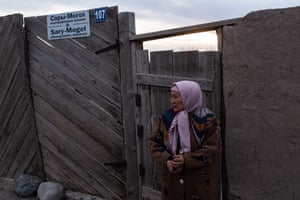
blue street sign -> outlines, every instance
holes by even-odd
[[[95,22],[102,22],[107,20],[107,15],[106,8],[97,8],[96,10],[95,8],[94,14],[95,18]]]

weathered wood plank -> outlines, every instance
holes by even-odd
[[[199,66],[201,70],[201,72],[198,77],[210,79],[212,82],[212,88],[211,92],[206,92],[204,88],[203,89],[203,84],[199,83],[203,91],[204,89],[203,96],[203,105],[209,108],[218,114],[216,108],[217,110],[217,103],[214,101],[220,96],[219,89],[221,86],[216,83],[219,79],[218,69],[220,68],[219,55],[219,53],[214,51],[209,51],[207,52],[199,52],[199,57],[200,61]]]
[[[170,89],[171,83],[167,83],[163,86],[159,85],[160,86],[155,86],[151,84],[151,92],[150,90],[151,98],[151,103],[150,107],[151,111],[151,132],[156,128],[159,117],[161,113],[170,108],[170,99],[169,101]],[[172,77],[173,73],[173,51],[164,51],[162,52],[151,52],[150,57],[150,74],[152,74],[147,77],[154,77],[156,78],[160,76],[168,77]],[[157,164],[152,164],[153,169],[149,172],[152,174],[153,189],[160,190],[160,170]],[[166,81],[162,79],[157,80],[152,80],[154,84],[155,82]],[[136,76],[138,77],[138,73]]]
[[[39,94],[42,98],[46,99],[48,103],[60,112],[64,113],[65,117],[72,121],[84,130],[89,134],[94,135],[92,136],[105,147],[111,149],[112,153],[119,154],[122,152],[122,137],[120,136],[118,131],[114,131],[113,128],[108,127],[96,117],[87,110],[86,109],[93,110],[89,106],[87,101],[84,101],[79,93],[74,93],[71,88],[69,88],[58,82],[52,82],[43,78],[50,78],[52,77],[44,76],[35,70],[37,69],[30,68],[32,88],[35,93]],[[54,83],[56,85],[50,85]],[[112,146],[114,147],[112,150]],[[55,80],[58,81],[58,79]]]
[[[219,53],[215,51],[209,51],[205,52],[199,52],[199,62],[200,72],[198,75],[198,77],[203,78],[205,78],[213,80],[215,76],[215,67],[219,64],[218,59],[219,61]]]
[[[173,68],[172,70],[173,64],[173,51],[158,51],[156,52],[151,52],[150,57],[151,62],[150,65],[150,72],[148,72],[152,74],[165,75],[172,75],[173,73]],[[142,73],[141,71],[140,73]]]
[[[151,156],[149,151],[148,142],[149,136],[152,130],[151,121],[150,121],[152,113],[151,110],[151,101],[150,90],[151,86],[147,85],[137,85],[137,92],[141,97],[141,105],[136,107],[137,114],[136,115],[136,123],[138,127],[137,130],[139,150],[138,152],[139,164],[141,164],[144,169],[144,174],[141,174],[140,178],[141,180],[141,185],[152,186],[153,182],[151,170],[154,164]],[[148,55],[148,51],[144,50],[138,50],[136,58],[137,64],[137,72],[148,73],[150,72],[150,67]],[[144,194],[141,195],[144,196]],[[143,194],[143,189],[142,192]]]
[[[25,60],[23,22],[23,16],[18,14],[1,17],[0,20],[0,33],[1,37],[0,50],[0,130],[0,176],[13,177],[17,176],[21,173],[29,173],[43,177],[43,173],[41,159],[34,121],[34,117],[30,93]]]
[[[5,51],[5,56],[1,56],[2,62],[0,61],[1,66],[0,81],[0,88],[1,93],[5,94],[14,75],[21,61],[21,59],[20,57],[16,57],[13,52],[9,51],[10,52]],[[3,96],[1,96],[0,103],[3,101]],[[10,44],[11,48],[16,48],[15,45],[11,46]],[[8,43],[7,45],[9,45]],[[17,51],[16,53],[18,53]]]
[[[45,118],[38,114],[38,128],[40,136],[39,137],[42,144],[43,150],[53,152],[52,158],[61,160],[60,163],[63,166],[59,168],[61,174],[63,183],[65,182],[63,179],[70,176],[77,177],[77,181],[67,186],[70,187],[74,187],[72,185],[83,186],[83,188],[88,190],[86,192],[93,192],[90,194],[101,195],[108,199],[122,199],[121,197],[125,195],[124,188],[124,182],[120,179],[116,179],[116,177],[111,175],[104,167],[104,165],[99,162],[92,157],[90,155],[80,144],[74,142],[71,137],[68,136],[62,132],[52,124]],[[51,163],[55,165],[51,166],[45,164],[45,170],[51,174],[52,172],[47,170],[49,168],[53,168],[57,163]],[[68,169],[75,169],[77,176],[72,175]],[[89,184],[85,186],[84,182],[88,182]],[[101,173],[101,177],[97,175]]]
[[[136,80],[137,84],[143,85],[147,85],[163,87],[170,87],[172,83],[182,80],[192,80],[197,82],[202,86],[201,89],[209,92],[212,91],[212,87],[213,81],[210,79],[204,79],[187,77],[179,76],[175,76],[159,75],[147,74],[141,73],[137,73],[136,76]]]
[[[15,55],[21,54],[22,55],[20,51],[16,50],[16,52],[14,52],[5,50],[2,52],[7,52],[4,54],[5,53],[0,54],[5,56],[1,56],[1,60],[0,62],[2,69],[1,68],[0,79],[0,105],[0,107],[6,97],[9,90],[16,73],[17,73],[17,70],[23,70],[19,68],[22,61],[21,57]],[[3,42],[1,46],[9,45],[13,50],[14,48],[18,49],[16,46],[18,41],[14,40],[15,44],[11,45]]]
[[[21,69],[19,68],[18,68],[15,75],[14,75],[13,79],[10,83],[9,88],[6,93],[4,98],[3,97],[4,100],[0,106],[0,113],[4,113],[0,115],[0,133],[4,133],[3,134],[7,133],[7,125],[12,117],[16,104],[17,104],[20,97],[23,92],[25,86],[24,83],[25,79]]]
[[[98,122],[100,124],[104,127],[103,130],[104,131],[112,132],[117,135],[120,135],[121,126],[116,119],[115,119],[109,114],[99,105],[96,104],[91,100],[87,98],[78,90],[71,85],[67,85],[64,81],[54,74],[50,72],[46,69],[39,65],[39,66],[32,68],[31,73],[33,70],[38,73],[37,76],[41,76],[45,81],[48,86],[53,85],[50,87],[44,87],[50,90],[57,90],[57,92],[61,93],[62,97],[61,101],[65,101],[64,103],[69,106],[73,106],[77,108],[77,111],[84,110],[89,113],[89,117],[95,118]],[[36,93],[41,93],[41,91],[37,89]],[[77,112],[74,108],[71,112]],[[55,101],[50,103],[54,104],[58,102]],[[51,93],[51,91],[48,92]]]
[[[94,9],[90,9],[89,11],[90,17],[90,26],[91,36],[89,37],[78,38],[72,39],[70,40],[75,40],[81,43],[81,42],[88,43],[92,45],[94,45],[87,41],[95,40],[93,39],[98,38],[102,41],[104,41],[107,43],[114,43],[115,41],[118,37],[118,16],[117,18],[118,12],[118,7],[114,6],[116,7],[106,7],[107,21],[101,22],[95,22],[94,17]],[[48,16],[44,15],[43,16],[33,17],[28,17],[25,19],[33,19],[35,18],[41,21],[43,25],[44,24],[47,25],[47,17]],[[35,28],[39,28],[41,35],[39,34],[40,36],[47,32],[47,29],[43,30],[38,27]],[[44,38],[47,39],[47,36]],[[66,39],[69,40],[71,39]]]
[[[112,6],[114,7],[106,7],[107,19],[107,21],[103,22],[95,22],[94,17],[94,9],[91,9],[90,11],[91,21],[90,19],[91,27],[91,32],[109,43],[111,43],[115,42],[115,38],[119,38],[118,31],[118,7],[116,6]]]
[[[197,51],[186,51],[184,52],[174,52],[173,57],[173,76],[180,76],[187,77],[198,78],[200,73],[199,62],[199,52]]]
[[[44,100],[40,96],[36,95],[34,99],[34,104],[37,111],[37,115],[47,119],[48,121],[71,140],[76,143],[83,148],[86,152],[87,156],[92,157],[98,162],[103,164],[107,162],[111,162],[122,159],[122,155],[118,154],[112,154],[112,151],[103,147],[102,145],[95,140],[93,136],[87,133],[71,121],[66,118],[62,113],[56,110]],[[123,177],[123,174],[114,174],[117,176]],[[37,122],[39,119],[37,117]]]
[[[137,47],[141,48],[141,44],[131,45],[129,39],[130,35],[135,33],[134,13],[119,13],[119,37],[122,44],[120,51],[121,78],[122,104],[123,116],[124,138],[124,144],[125,156],[127,163],[127,171],[126,175],[127,179],[127,200],[134,200],[139,199],[140,195],[140,191],[138,173],[137,153],[136,132],[136,127],[135,120],[132,120],[132,117],[135,117],[135,94],[136,88],[134,79],[133,74],[136,70],[135,61],[135,51]]]
[[[11,152],[15,152],[13,156],[14,162],[10,165],[8,170],[7,177],[12,177],[16,176],[21,173],[25,172],[43,177],[43,171],[41,161],[41,156],[39,155],[38,140],[36,136],[35,124],[34,119],[34,114],[32,108],[31,99],[29,95],[29,88],[23,90],[23,92],[19,99],[19,100],[10,119],[9,123],[6,128],[6,132],[15,133],[19,132],[19,134],[10,134],[8,138],[2,140],[7,140],[5,145],[1,142],[0,146],[1,146]],[[10,149],[8,146],[12,141],[14,142],[18,140],[22,141],[22,145],[13,145]],[[20,138],[23,134],[24,138],[26,135],[26,140],[24,141]],[[7,159],[2,166],[3,167],[8,164]],[[23,128],[28,126],[28,132],[27,128]]]
[[[38,47],[29,44],[30,52],[32,59],[32,67],[47,69],[47,71],[51,72],[53,77],[54,76],[59,79],[63,80],[64,83],[68,85],[88,99],[91,102],[98,105],[102,110],[104,115],[108,115],[107,118],[112,120],[112,123],[119,123],[116,121],[120,121],[121,110],[120,105],[120,92],[113,88],[109,88],[107,84],[97,77],[91,74],[86,70],[72,62],[68,60],[63,58],[59,53],[55,51],[51,51],[51,53],[45,49],[44,51],[43,44]]]
[[[97,51],[112,45],[117,44],[118,44],[118,27],[117,23],[118,17],[117,19],[118,8],[116,7],[108,7],[106,8],[107,16],[107,21],[99,23],[95,22],[94,17],[94,10],[90,10],[90,23],[91,37],[72,39],[75,41],[80,43],[80,45],[83,45],[88,49],[95,53]],[[107,61],[112,62],[114,66],[118,68],[119,64],[119,55],[117,50],[119,50],[116,48],[102,53],[97,54],[97,56]]]
[[[12,177],[16,178],[19,174],[24,173],[31,174],[39,176],[43,179],[43,166],[41,163],[40,155],[40,151],[37,145],[39,142],[35,135],[36,133],[35,125],[33,120],[32,110],[27,110],[22,121],[23,124],[18,125],[19,132],[23,132],[26,136],[22,142],[16,150],[13,155],[9,155],[7,157],[14,156],[14,160],[9,169],[6,177]],[[12,148],[16,148],[16,146],[12,146],[10,149],[11,153],[13,153]],[[15,137],[14,140],[18,140]]]
[[[115,88],[120,89],[120,79],[119,70],[117,66],[106,60],[96,55],[88,49],[81,47],[85,45],[79,46],[77,43],[73,42],[76,39],[56,40],[50,40],[52,41],[47,40],[47,34],[45,30],[47,30],[46,23],[45,25],[45,20],[40,20],[44,18],[40,18],[33,17],[29,18],[24,18],[27,26],[28,32],[30,32],[34,35],[38,36],[44,41],[51,45],[59,52],[65,57],[71,60],[75,63],[77,63],[91,73],[97,76],[102,79],[110,85]]]
[[[221,21],[213,22],[202,24],[189,26],[161,31],[154,32],[136,35],[132,35],[130,38],[131,41],[144,41],[158,39],[174,36],[177,36],[187,34],[203,32],[215,30],[220,27],[222,27],[228,25],[232,25],[238,23],[243,18],[235,18],[233,19],[223,20]]]
[[[9,177],[11,178],[17,175],[18,169],[13,165],[20,165],[22,166],[28,164],[29,159],[33,157],[30,154],[30,152],[31,148],[35,148],[35,146],[30,146],[33,144],[28,141],[30,140],[34,137],[34,133],[32,133],[33,128],[31,127],[35,124],[32,123],[32,119],[30,118],[31,114],[31,110],[27,110],[24,114],[23,120],[21,120],[16,128],[12,134],[11,132],[9,139],[7,140],[3,150],[1,153],[0,158],[1,167],[0,172],[1,176]],[[22,156],[19,154],[23,154]]]
[[[95,54],[95,51],[118,43],[118,24],[117,7],[107,8],[108,14],[108,22],[96,23],[93,19],[93,10],[90,10],[91,37],[48,41],[47,37],[46,16],[26,18],[25,20],[28,42],[31,83],[33,91],[37,123],[44,157],[43,161],[48,179],[64,182],[75,191],[83,191],[110,199],[125,199],[126,193],[124,170],[107,164],[124,160],[123,149],[122,103],[120,87],[120,62],[117,48],[103,53]]]

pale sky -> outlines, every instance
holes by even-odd
[[[26,17],[61,13],[73,11],[84,10],[109,6],[118,6],[120,12],[131,12],[135,13],[136,32],[137,34],[187,26],[224,20],[234,18],[243,17],[253,11],[268,9],[284,8],[300,6],[300,0],[38,0],[0,0],[0,16],[18,13],[22,14]],[[183,50],[197,49],[200,50],[214,50],[216,47],[216,37],[214,32],[207,32],[192,36],[184,37],[159,41],[160,49],[168,48],[171,43],[174,46],[179,45],[178,49]],[[148,43],[149,48],[156,48],[151,46],[151,42]],[[180,46],[183,42],[186,46]]]

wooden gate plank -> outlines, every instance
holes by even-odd
[[[143,85],[147,85],[163,87],[170,87],[171,84],[178,81],[183,80],[189,80],[197,82],[201,85],[201,88],[202,90],[211,92],[213,88],[213,81],[210,79],[193,78],[180,76],[173,76],[161,75],[157,75],[141,73],[136,73],[137,84]]]
[[[81,100],[81,95],[77,93],[72,92],[73,90],[57,82],[52,85],[50,84],[51,82],[47,81],[41,77],[41,74],[34,69],[30,69],[31,76],[32,88],[34,92],[39,94],[43,99],[46,99],[49,104],[59,111],[63,113],[65,117],[72,120],[76,124],[83,129],[89,134],[93,135],[102,145],[111,150],[111,152],[117,155],[122,152],[122,139],[120,135],[116,132],[115,132],[104,124],[96,117],[94,116],[86,109],[93,110],[93,107],[89,107],[88,102]],[[112,145],[114,148],[110,149]],[[42,110],[38,112],[43,112]],[[46,75],[44,78],[48,76]],[[101,132],[98,131],[101,130]]]
[[[18,176],[22,173],[29,173],[33,175],[37,175],[43,177],[43,173],[41,159],[35,126],[34,117],[29,86],[27,70],[26,70],[24,37],[23,26],[23,16],[19,14],[14,15],[10,15],[0,18],[0,33],[1,37],[0,50],[0,130],[0,176],[5,177],[13,178]]]
[[[116,66],[112,63],[96,55],[87,48],[82,48],[84,47],[83,43],[81,46],[72,41],[77,41],[76,39],[54,40],[47,40],[47,34],[46,32],[47,28],[45,22],[45,17],[32,17],[30,18],[26,18],[25,21],[27,26],[28,32],[32,33],[33,35],[38,36],[52,46],[65,57],[81,65],[80,66],[89,70],[89,72],[97,76],[110,85],[111,87],[119,89],[120,87],[120,76],[118,66]]]
[[[151,86],[151,103],[150,107],[151,113],[151,130],[155,129],[157,125],[158,119],[161,113],[170,107],[170,102],[169,98],[170,92],[170,85],[162,87]],[[161,52],[151,52],[150,57],[150,71],[151,75],[163,75],[171,77],[173,74],[173,51],[163,51]],[[154,189],[159,190],[160,188],[160,175],[159,167],[154,163],[153,168],[150,172],[152,175],[152,181],[153,181],[152,185]],[[143,144],[148,146],[148,141],[147,144]]]
[[[9,123],[10,119],[12,116],[14,112],[15,106],[18,102],[23,91],[25,87],[24,82],[26,81],[22,71],[20,68],[17,68],[16,72],[13,77],[13,78],[10,83],[7,87],[7,89],[5,93],[2,93],[3,99],[0,106],[0,113],[6,113],[1,115],[0,116],[0,129],[1,133],[5,132],[5,129],[7,129],[7,123]]]
[[[184,52],[174,52],[173,57],[173,76],[189,77],[198,78],[200,73],[199,60],[199,52],[197,51],[188,51]]]
[[[37,115],[38,121],[38,128],[40,135],[40,140],[43,146],[48,148],[43,148],[53,153],[52,158],[55,159],[61,159],[61,162],[66,166],[63,168],[59,168],[59,174],[66,174],[73,177],[72,183],[69,182],[67,186],[70,187],[74,187],[78,186],[83,187],[92,193],[99,193],[108,199],[122,199],[124,183],[121,179],[116,179],[116,177],[111,175],[105,167],[100,162],[95,159],[94,155],[90,156],[92,152],[87,152],[80,144],[74,142],[73,138],[68,136],[59,129],[52,124],[45,118],[39,114]],[[46,172],[53,173],[48,168],[55,168],[56,164],[52,163],[54,165],[45,165]],[[76,175],[71,173],[68,169],[72,169],[76,171]],[[83,180],[84,180],[90,184],[84,185],[82,184]],[[61,181],[64,183],[66,182],[62,177]],[[101,174],[101,178],[99,178],[98,174]]]
[[[142,169],[140,177],[141,180],[140,187],[143,185],[152,185],[153,182],[152,177],[152,173],[149,173],[153,167],[153,161],[150,154],[147,143],[148,143],[149,136],[151,132],[151,121],[148,119],[151,119],[151,110],[150,87],[152,86],[146,85],[139,85],[137,82],[137,92],[141,97],[141,105],[136,107],[137,111],[136,118],[136,123],[139,128],[137,133],[138,151],[138,163],[141,164]],[[137,73],[150,73],[150,65],[148,55],[148,51],[142,50],[137,50],[136,55],[137,55],[136,59],[137,63]],[[142,192],[142,196],[144,196],[143,191]]]
[[[120,120],[121,111],[120,110],[120,94],[118,91],[109,89],[105,84],[100,86],[101,83],[97,77],[91,76],[86,70],[82,70],[70,61],[71,62],[62,62],[63,58],[60,58],[59,54],[53,51],[52,50],[52,54],[44,53],[36,47],[32,45],[29,45],[30,51],[32,58],[31,67],[49,74],[47,75],[55,77],[54,81],[50,80],[48,81],[52,82],[57,81],[62,81],[66,85],[71,88],[85,98],[92,104],[97,105],[98,109],[103,110],[99,113],[96,113],[96,115],[102,114],[105,119],[103,122],[107,123],[107,126],[113,126],[115,130],[115,128],[119,128],[118,131],[121,129],[118,125],[118,121]],[[39,63],[35,61],[39,59]],[[98,86],[94,87],[96,83]],[[77,68],[76,72],[73,71]]]
[[[113,154],[110,149],[104,148],[104,146],[99,143],[97,139],[95,139],[93,135],[88,134],[83,130],[50,105],[43,99],[37,95],[34,101],[36,110],[38,115],[46,119],[54,126],[64,134],[70,138],[75,143],[80,146],[92,156],[101,163],[110,162],[120,159],[120,154]],[[120,176],[123,174],[116,174],[116,176]],[[98,158],[102,158],[99,161]],[[39,118],[36,119],[39,120]]]
[[[136,49],[141,49],[142,47],[140,43],[135,44],[131,44],[129,40],[130,35],[133,35],[135,32],[134,13],[119,13],[119,32],[120,42],[122,46],[120,50],[121,78],[121,86],[123,110],[123,124],[124,130],[125,156],[127,163],[127,170],[126,174],[127,180],[127,200],[135,200],[140,198],[140,191],[138,173],[137,153],[136,132],[136,126],[134,118],[136,113],[135,108],[135,98],[134,100],[136,89],[135,80],[133,75],[136,70],[135,56]]]
[[[170,107],[169,95],[170,93],[170,85],[169,85],[165,87],[151,87],[151,103],[152,109],[151,107],[152,113],[152,131],[156,126],[158,119],[159,115],[168,108]],[[164,51],[160,52],[151,52],[150,57],[150,74],[171,76],[173,75],[173,52],[171,51]]]

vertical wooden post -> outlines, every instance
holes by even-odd
[[[119,14],[119,37],[121,46],[120,51],[121,81],[122,106],[123,128],[124,134],[124,138],[125,158],[127,162],[126,180],[127,188],[127,200],[135,200],[139,199],[140,192],[138,172],[137,153],[136,131],[135,120],[135,94],[136,88],[135,79],[134,75],[136,71],[135,60],[136,44],[131,44],[129,37],[135,34],[135,28],[134,13],[125,12]]]

